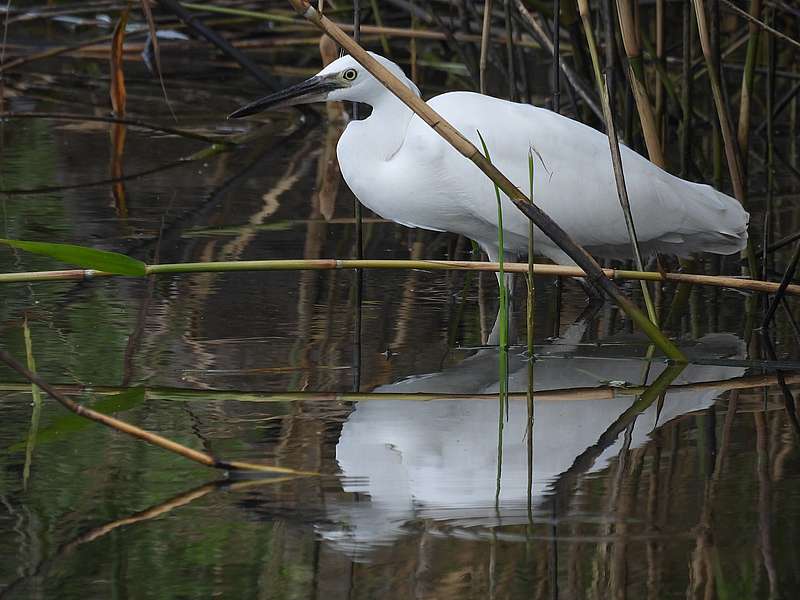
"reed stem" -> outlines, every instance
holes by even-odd
[[[737,139],[743,162],[743,168],[746,172],[746,163],[748,154],[750,122],[750,110],[754,76],[758,47],[760,28],[751,21],[748,25],[748,39],[744,69],[742,78]],[[749,13],[754,17],[758,18],[761,13],[761,0],[751,0]]]
[[[624,177],[623,165],[615,126],[610,104],[610,93],[608,75],[604,76],[604,92],[601,97],[603,106],[615,180],[618,194],[625,221],[636,266],[639,271],[644,271],[644,268]],[[642,280],[641,285],[642,292],[649,318],[653,323],[657,325],[657,315],[646,282]]]
[[[288,259],[279,260],[228,261],[187,263],[166,263],[146,266],[146,275],[166,275],[217,272],[239,272],[356,269],[416,269],[432,271],[441,270],[458,270],[499,272],[499,264],[490,262],[423,260]],[[642,280],[659,282],[688,283],[763,293],[776,293],[779,287],[779,283],[738,277],[701,275],[694,274],[611,269],[601,269],[605,277],[615,280]],[[88,269],[9,273],[0,274],[0,284],[28,282],[85,281],[97,278],[115,276],[110,273]],[[534,275],[554,277],[588,277],[580,267],[547,264],[533,264]],[[504,262],[504,272],[528,274],[530,264]],[[800,285],[790,284],[785,292],[790,295],[800,295]]]
[[[617,0],[617,10],[624,48],[628,59],[631,85],[650,161],[666,170],[666,159],[662,151],[656,118],[646,89],[645,80],[644,66],[638,29],[634,14],[634,6],[632,0]]]
[[[486,72],[488,59],[489,45],[491,42],[491,18],[492,0],[486,0],[484,6],[481,41],[479,65],[480,91],[481,94],[487,94]]]

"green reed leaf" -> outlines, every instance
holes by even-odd
[[[142,276],[146,274],[146,267],[145,263],[122,254],[69,244],[13,240],[0,238],[0,243],[29,252],[50,257],[57,260],[82,267],[120,275]]]

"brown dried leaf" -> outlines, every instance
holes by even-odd
[[[110,60],[110,94],[112,109],[116,116],[124,118],[126,105],[126,91],[123,70],[123,57],[125,30],[127,23],[129,12],[127,7],[122,13],[115,27],[112,40]]]
[[[168,98],[165,85],[163,79],[159,45],[156,27],[150,4],[150,0],[141,0],[142,8],[147,22],[155,60],[155,67],[164,98],[168,108],[174,119],[177,121],[176,117]]]

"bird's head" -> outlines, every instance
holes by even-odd
[[[261,98],[233,112],[228,118],[238,118],[254,114],[272,108],[280,108],[294,105],[330,101],[349,101],[373,104],[380,96],[391,93],[362,66],[350,56],[345,55],[332,62],[314,76],[302,82],[280,91]],[[408,87],[419,96],[419,90],[405,75],[400,67],[391,61],[370,51],[371,56],[377,60]]]

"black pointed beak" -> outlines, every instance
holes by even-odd
[[[259,99],[235,111],[228,116],[229,119],[239,118],[255,114],[271,108],[278,108],[321,101],[325,100],[330,91],[337,89],[341,86],[338,82],[327,77],[314,76],[309,79],[278,92],[269,95]]]

